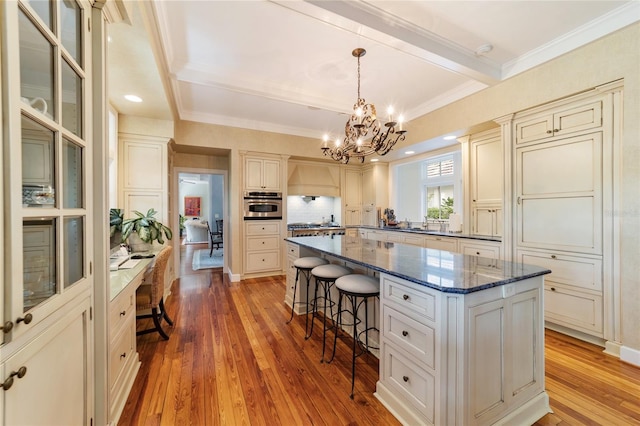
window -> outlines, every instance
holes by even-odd
[[[448,221],[449,215],[454,212],[462,213],[463,205],[462,198],[461,153],[457,151],[444,153],[416,161],[392,165],[390,170],[393,181],[393,188],[391,192],[390,207],[395,209],[398,220],[407,220],[418,225],[427,222],[436,222],[434,226],[438,227],[442,221]]]
[[[428,160],[424,162],[423,180],[423,191],[425,203],[423,211],[424,215],[429,219],[448,219],[450,214],[454,212],[455,170],[453,154],[444,157]]]

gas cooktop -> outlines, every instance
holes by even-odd
[[[287,225],[288,230],[307,229],[334,229],[343,228],[340,225],[334,222],[330,222],[326,224],[319,222],[308,222],[304,223],[291,223]]]

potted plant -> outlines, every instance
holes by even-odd
[[[157,212],[153,208],[148,210],[146,215],[138,211],[133,212],[137,217],[126,219],[122,222],[122,241],[129,239],[129,244],[134,252],[139,251],[148,251],[149,247],[155,240],[160,244],[164,244],[164,235],[168,240],[172,239],[172,233],[171,229],[164,225],[155,218]],[[144,245],[130,239],[135,240],[136,236]]]
[[[114,237],[116,233],[122,231],[122,226],[124,219],[124,213],[122,209],[112,208],[110,210],[110,237]]]

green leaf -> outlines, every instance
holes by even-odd
[[[151,229],[146,227],[142,227],[137,230],[138,235],[142,241],[148,243],[152,241],[151,237],[152,237],[150,230]]]

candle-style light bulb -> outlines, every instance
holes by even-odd
[[[338,147],[341,145],[341,142],[339,138],[336,138],[335,142],[335,146]]]
[[[389,106],[387,109],[388,117],[388,121],[391,122],[393,121],[393,115],[394,111],[393,106]]]
[[[398,118],[398,130],[401,131],[403,130],[403,126],[404,118],[401,114]]]
[[[323,139],[323,147],[326,148],[328,144],[329,136],[326,134],[324,134]]]

